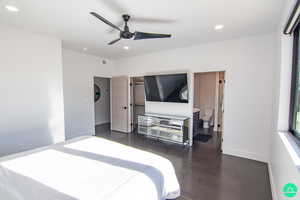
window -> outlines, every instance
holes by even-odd
[[[291,94],[290,115],[290,130],[296,137],[300,139],[300,59],[300,53],[299,46],[300,48],[299,41],[299,26],[297,26],[294,32],[293,54],[293,60],[292,77]]]

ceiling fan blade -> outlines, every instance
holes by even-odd
[[[171,36],[171,34],[165,34],[149,33],[139,32],[135,32],[134,35],[134,40],[149,39],[164,38],[170,38]]]
[[[166,19],[155,18],[141,17],[131,17],[130,20],[130,22],[136,23],[147,24],[171,24],[176,22],[178,20]],[[119,21],[116,25],[119,27],[123,27],[125,23],[123,20],[121,21]],[[114,28],[110,28],[108,31],[108,33],[112,33],[116,30]]]
[[[156,24],[169,24],[177,22],[175,21],[177,20],[167,19],[159,18],[143,17],[132,17],[131,20],[133,22],[141,23]]]
[[[108,43],[108,45],[112,45],[121,40],[121,38],[119,38],[117,39],[112,41]]]
[[[118,27],[124,27],[125,22],[122,20],[123,21],[119,21],[116,25]],[[117,30],[113,28],[109,28],[108,33],[113,33]]]
[[[120,30],[118,31],[122,31],[119,27],[115,25],[103,17],[98,14],[94,12],[91,12],[90,14],[99,19],[106,24],[110,26],[115,29]]]

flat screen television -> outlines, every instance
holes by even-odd
[[[167,102],[188,103],[188,93],[187,74],[172,74],[168,75],[160,75],[146,76],[144,77],[145,91],[146,101]]]

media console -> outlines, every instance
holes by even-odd
[[[145,135],[145,136],[164,141],[176,143],[186,145],[188,144],[189,120],[190,119],[186,117],[174,116],[161,115],[155,114],[148,114],[150,113],[143,115],[138,115],[138,134]]]

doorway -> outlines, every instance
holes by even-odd
[[[194,99],[193,122],[193,141],[213,147],[218,150],[222,151],[223,116],[224,114],[224,94],[225,74],[224,70],[219,72],[212,72],[194,73]]]
[[[95,125],[96,133],[99,132],[105,132],[110,130],[110,125],[111,121],[110,118],[111,114],[110,107],[110,78],[98,77],[94,77],[94,103]]]
[[[145,114],[145,96],[144,81],[144,77],[131,77],[130,80],[130,86],[131,86],[130,91],[130,95],[131,115],[131,119],[132,131],[136,131],[137,130],[138,122],[138,115],[142,115]]]

